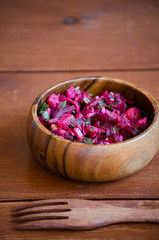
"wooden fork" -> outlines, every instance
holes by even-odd
[[[31,203],[27,203],[19,207],[12,209],[12,214],[13,220],[11,221],[15,223],[14,229],[20,230],[35,229],[59,229],[82,230],[87,230],[94,229],[108,225],[117,223],[130,222],[159,222],[159,209],[140,209],[120,207],[109,205],[101,201],[88,200],[76,199],[49,199],[47,200],[41,200],[35,201]]]

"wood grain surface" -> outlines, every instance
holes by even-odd
[[[26,0],[1,0],[0,5],[0,101],[1,105],[0,122],[0,211],[1,215],[0,230],[0,239],[6,240],[37,239],[102,239],[143,240],[148,239],[159,240],[159,224],[138,223],[113,225],[93,231],[80,231],[74,232],[57,230],[53,231],[13,231],[10,221],[11,208],[30,200],[50,198],[83,198],[108,199],[110,203],[131,206],[158,207],[159,191],[159,152],[145,168],[130,177],[114,182],[93,184],[71,181],[55,175],[45,169],[33,159],[26,138],[26,126],[29,109],[33,101],[38,94],[53,85],[73,78],[93,76],[108,76],[122,79],[136,84],[150,92],[159,103],[159,33],[158,29],[159,19],[159,1],[155,0],[138,1],[110,0],[70,0],[50,1],[40,0],[36,1]]]
[[[29,0],[25,1],[17,0],[1,0],[0,19],[1,24],[0,33],[1,38],[0,51],[1,55],[0,60],[0,70],[5,71],[11,71],[66,70],[81,70],[126,69],[147,69],[159,67],[159,51],[159,33],[156,29],[159,21],[159,2],[156,0],[137,1],[139,0],[129,1],[119,0],[115,1],[107,0],[89,0],[85,1],[77,0],[62,0],[46,1],[42,0],[36,1]]]

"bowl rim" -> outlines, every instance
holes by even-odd
[[[90,147],[111,147],[118,144],[127,144],[136,141],[140,139],[144,136],[147,135],[155,124],[159,116],[159,106],[157,102],[153,96],[146,90],[136,84],[127,81],[119,78],[108,77],[104,76],[96,76],[92,77],[88,77],[76,78],[69,80],[61,82],[48,88],[44,91],[39,94],[35,99],[32,104],[31,109],[32,116],[38,127],[48,135],[63,142],[68,143],[74,144],[80,146],[80,145]],[[111,144],[91,144],[80,142],[76,142],[66,139],[63,138],[54,134],[45,127],[39,120],[37,112],[39,103],[41,100],[46,94],[54,89],[67,83],[71,83],[77,81],[85,81],[88,80],[98,80],[98,81],[102,80],[120,82],[120,83],[131,87],[135,89],[137,88],[140,92],[145,95],[145,96],[151,103],[153,107],[154,111],[154,116],[153,120],[146,130],[136,136],[133,137],[124,141]]]

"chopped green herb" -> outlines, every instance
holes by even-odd
[[[65,109],[66,105],[66,101],[65,100],[62,106],[62,109]]]
[[[79,90],[80,88],[78,85],[75,89],[75,91]]]
[[[72,118],[70,121],[73,125],[74,121]]]
[[[69,124],[69,128],[73,129],[74,128],[77,126],[75,124],[71,124],[70,126]]]
[[[106,139],[107,142],[108,138],[108,136]]]
[[[44,111],[42,115],[45,120],[48,121],[50,118],[49,113],[46,111],[48,110]]]
[[[102,99],[98,101],[99,106],[102,110],[103,104],[104,106],[105,101],[106,100]]]
[[[119,102],[114,102],[109,105],[107,106],[111,107],[113,105],[119,104],[117,103]]]
[[[39,112],[41,114],[42,114],[48,109],[49,105],[45,102],[44,102]]]
[[[91,132],[96,131],[92,128],[90,128]]]
[[[121,130],[117,127],[114,128],[118,131],[119,131]]]
[[[85,104],[87,104],[91,101],[90,100],[88,97],[84,96],[83,100]]]
[[[74,114],[76,114],[76,111],[74,110],[71,112]]]
[[[83,139],[84,143],[90,144],[94,144],[93,143],[90,138],[85,138]]]
[[[90,118],[86,118],[86,124],[90,124],[89,125],[91,124],[91,119]]]
[[[107,107],[111,109],[116,110],[115,108],[110,106],[111,105],[107,105]]]
[[[95,100],[95,97],[93,97],[92,96],[91,101]]]
[[[116,131],[116,128],[113,128],[113,132],[115,135]]]

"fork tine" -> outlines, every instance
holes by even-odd
[[[71,226],[69,226],[68,221],[67,219],[58,219],[60,220],[56,219],[55,221],[50,219],[51,220],[46,220],[34,221],[23,223],[17,224],[12,228],[15,230],[36,230],[53,229],[71,229]]]
[[[67,212],[62,212],[57,214],[53,212],[47,213],[47,212],[45,213],[36,213],[30,214],[14,217],[12,221],[10,222],[15,222],[20,223],[28,221],[42,220],[57,219],[68,219]]]
[[[21,210],[32,207],[40,206],[55,205],[66,205],[68,204],[67,200],[63,199],[48,199],[44,200],[36,200],[30,203],[27,203],[17,207],[12,208],[12,212],[20,211]]]
[[[28,214],[37,213],[47,213],[51,212],[55,213],[60,212],[67,212],[72,210],[68,207],[64,205],[52,205],[46,206],[46,205],[44,206],[38,206],[27,208],[20,210],[12,212],[12,216],[20,216]]]

